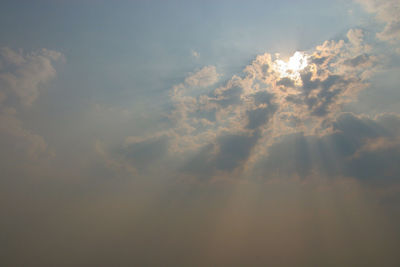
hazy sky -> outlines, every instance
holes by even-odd
[[[400,0],[395,0],[175,1],[145,1],[59,0],[17,1],[0,1],[0,214],[0,266],[400,266],[400,91]]]

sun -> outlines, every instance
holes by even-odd
[[[308,56],[304,53],[299,51],[297,51],[293,54],[292,58],[291,56],[287,62],[286,62],[280,59],[276,59],[274,63],[274,67],[277,72],[281,78],[287,77],[295,81],[295,82],[300,81],[300,71],[304,69],[308,66],[308,59],[307,61]]]

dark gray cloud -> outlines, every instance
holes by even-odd
[[[260,136],[258,132],[254,133],[249,136],[237,135],[230,135],[222,136],[217,139],[218,152],[215,158],[215,165],[218,170],[226,170],[230,171],[240,165],[240,163],[244,163],[248,158],[250,154],[251,150],[255,145]]]
[[[396,115],[382,115],[376,119],[372,119],[354,116],[353,114],[348,113],[340,116],[333,124],[333,133],[323,136],[306,136],[302,134],[294,134],[283,137],[281,142],[275,144],[270,147],[268,157],[258,163],[256,170],[257,175],[267,178],[279,175],[283,177],[298,176],[305,178],[315,172],[328,177],[353,177],[364,182],[377,184],[388,185],[400,182],[400,168],[397,162],[400,157],[400,118]]]
[[[185,162],[183,168],[181,169],[184,173],[197,176],[203,178],[209,179],[219,171],[226,172],[231,172],[237,168],[240,168],[248,159],[252,150],[256,144],[260,137],[260,133],[256,132],[249,135],[223,135],[218,137],[215,144],[209,144],[200,149],[198,153]]]
[[[293,80],[289,78],[285,77],[281,79],[277,82],[277,85],[283,85],[285,87],[294,87],[295,85]]]
[[[273,115],[273,108],[265,107],[261,107],[263,108],[258,108],[251,110],[247,111],[248,119],[248,121],[247,128],[252,129],[256,129],[261,126],[265,124]]]
[[[247,111],[248,121],[247,128],[252,129],[256,129],[266,124],[274,115],[278,108],[277,104],[273,103],[273,95],[264,91],[256,93],[252,95],[255,106],[261,106]]]
[[[152,168],[155,161],[158,161],[166,155],[168,151],[168,142],[169,140],[167,136],[160,136],[152,138],[135,142],[129,143],[119,150],[119,154],[121,155],[131,164],[138,170],[147,170]]]
[[[199,108],[190,113],[189,116],[189,118],[200,119],[206,119],[211,122],[215,122],[216,120],[216,114],[217,110],[216,108],[204,109]]]
[[[331,106],[336,103],[338,96],[342,93],[349,87],[350,81],[345,80],[342,76],[338,75],[330,75],[323,80],[319,79],[311,79],[313,73],[307,72],[301,74],[301,78],[304,85],[300,88],[303,92],[304,103],[307,105],[312,115],[319,116],[324,116],[328,113]]]
[[[349,65],[350,66],[355,67],[361,64],[363,64],[369,61],[369,55],[365,54],[361,54],[363,55],[359,55],[351,59],[346,60],[344,63],[345,65]]]
[[[231,105],[236,105],[241,103],[240,97],[244,89],[239,86],[234,86],[224,90],[221,92],[219,91],[215,93],[215,95],[216,99],[212,99],[212,102],[216,102],[218,104],[223,108],[225,108]]]
[[[311,62],[317,65],[321,65],[325,63],[329,58],[330,57],[313,57],[311,60]]]

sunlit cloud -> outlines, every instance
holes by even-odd
[[[288,78],[296,83],[296,85],[301,85],[301,81],[300,72],[306,68],[308,64],[307,59],[307,55],[301,52],[297,51],[296,51],[293,56],[291,56],[287,62],[283,61],[284,60],[277,59],[275,62],[274,68],[275,68],[277,72],[279,72],[281,77],[283,78],[288,77]]]
[[[171,90],[172,112],[167,115],[171,122],[171,128],[147,138],[143,137],[130,137],[140,149],[126,147],[124,154],[131,158],[157,151],[157,156],[182,158],[183,167],[178,168],[178,172],[210,177],[227,172],[249,172],[257,162],[273,156],[269,148],[289,135],[300,134],[318,138],[334,134],[337,130],[335,125],[342,112],[341,108],[343,104],[356,100],[358,93],[367,87],[369,78],[375,70],[373,63],[376,59],[369,45],[364,42],[362,30],[352,29],[347,34],[347,39],[336,41],[327,41],[312,50],[302,52],[297,51],[285,61],[278,55],[265,54],[257,56],[253,62],[244,68],[243,74],[234,76],[222,85],[212,87],[217,81],[219,74],[214,66],[207,66],[185,78],[184,82],[174,86]],[[157,158],[152,156],[147,161]]]

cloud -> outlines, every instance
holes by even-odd
[[[216,71],[216,70],[215,66],[205,66],[205,67],[187,77],[185,80],[185,84],[190,87],[206,87],[212,85],[218,81],[219,74]]]
[[[384,41],[388,41],[394,43],[400,41],[400,19],[399,15],[400,11],[400,0],[354,0],[363,6],[367,12],[375,14],[377,20],[384,23],[384,27],[381,32],[377,33],[377,37]]]
[[[48,148],[46,143],[42,137],[24,128],[22,121],[17,118],[17,114],[15,109],[11,108],[4,108],[0,110],[0,140],[2,144],[3,152],[6,152],[10,157],[13,151],[18,154],[31,160],[37,159],[43,157],[47,157],[52,155],[52,152],[48,151]]]
[[[290,177],[298,175],[301,179],[316,173],[326,177],[352,177],[366,183],[372,183],[384,186],[390,186],[399,182],[400,169],[396,161],[400,156],[400,144],[399,140],[400,132],[400,116],[392,114],[384,114],[374,118],[363,117],[348,113],[342,113],[333,124],[333,132],[324,136],[306,135],[301,133],[284,136],[281,141],[273,144],[269,150],[269,156],[260,161],[255,167],[256,176],[266,179],[277,177]]]
[[[247,160],[252,150],[255,146],[260,137],[259,132],[245,135],[233,134],[220,135],[214,143],[203,146],[198,153],[184,161],[183,166],[180,171],[186,175],[194,175],[198,178],[209,180],[213,178],[216,173],[231,172],[237,169],[243,168],[244,164]]]
[[[104,145],[98,140],[95,141],[94,147],[96,154],[99,155],[105,164],[107,168],[119,173],[126,173],[131,176],[136,176],[137,174],[137,169],[129,162],[125,159],[121,157],[115,159],[115,155],[111,155],[104,149]]]
[[[318,139],[334,134],[338,129],[336,125],[341,114],[341,105],[356,100],[358,93],[368,86],[368,78],[376,69],[374,62],[377,60],[369,45],[365,43],[363,30],[353,29],[347,33],[346,40],[327,41],[311,50],[296,53],[288,59],[266,53],[258,56],[244,69],[242,74],[233,76],[220,86],[215,86],[219,76],[214,66],[207,66],[187,76],[183,82],[172,87],[170,94],[171,98],[172,110],[167,116],[170,121],[170,128],[147,137],[130,137],[130,145],[125,145],[118,153],[123,156],[125,162],[130,162],[134,168],[142,168],[146,165],[163,164],[170,161],[163,159],[174,158],[178,163],[164,167],[183,175],[208,178],[234,173],[239,176],[243,171],[247,172],[266,158],[283,157],[272,168],[285,162],[284,147],[280,151],[274,147],[291,136],[304,137],[306,141],[308,136]],[[313,167],[307,161],[307,156],[301,157],[305,152],[301,143],[295,142],[294,147],[299,155],[299,161],[292,159],[292,166],[304,176]]]
[[[53,153],[48,150],[47,145],[42,137],[24,128],[23,123],[18,117],[19,112],[29,108],[39,96],[40,92],[47,83],[56,76],[56,71],[54,67],[54,63],[63,59],[63,55],[55,51],[44,49],[35,52],[25,53],[22,51],[15,51],[4,46],[0,51],[0,134],[3,145],[7,148],[5,152],[9,154],[16,153],[22,158],[37,159],[41,157],[53,155]]]
[[[5,47],[0,49],[0,62],[2,67],[0,71],[0,83],[2,87],[2,91],[8,95],[17,97],[21,104],[25,106],[30,106],[38,97],[43,85],[45,84],[55,77],[56,73],[53,63],[63,59],[63,57],[61,53],[55,51],[44,49],[34,52],[25,54],[21,51],[17,52],[9,48]]]
[[[121,152],[124,156],[127,161],[132,163],[137,168],[142,170],[151,168],[155,161],[159,160],[161,158],[167,153],[168,147],[168,140],[167,136],[159,135],[161,136],[157,136],[143,140],[136,141],[132,138],[128,138],[126,143],[122,149],[121,147]]]

